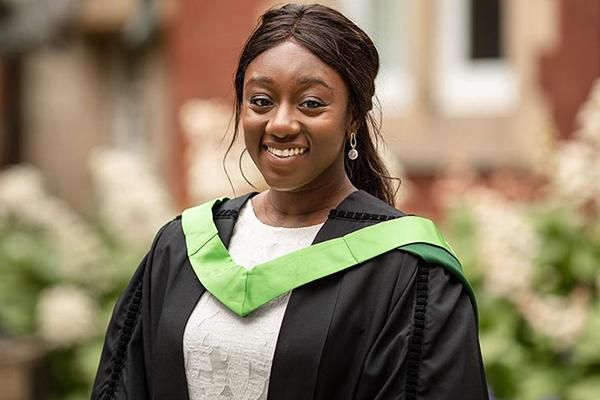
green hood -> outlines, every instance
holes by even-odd
[[[189,258],[194,271],[203,286],[233,312],[241,316],[247,315],[278,296],[300,286],[359,264],[394,249],[399,249],[412,254],[427,262],[441,265],[463,282],[475,308],[476,306],[473,291],[463,273],[461,265],[449,244],[444,239],[432,221],[421,217],[406,216],[365,227],[344,236],[312,245],[258,265],[249,270],[235,263],[218,235],[217,229],[214,223],[212,209],[215,203],[227,199],[217,199],[186,210],[182,213],[182,224]]]

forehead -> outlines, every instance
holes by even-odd
[[[245,74],[245,84],[251,81],[265,81],[303,84],[317,80],[322,80],[334,89],[338,90],[345,87],[345,83],[339,74],[331,67],[322,61],[315,55],[304,47],[292,41],[286,41],[270,49],[265,51],[255,58],[249,65]]]

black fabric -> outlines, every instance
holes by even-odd
[[[268,400],[287,400],[460,399],[471,400],[488,398],[473,309],[463,285],[441,267],[427,264],[410,254],[395,250],[361,264],[302,286],[292,292],[283,320],[275,351],[268,391]],[[204,290],[188,261],[180,218],[176,218],[160,230],[152,246],[117,303],[108,330],[91,399],[188,400],[183,356],[183,334],[187,320]],[[335,238],[372,224],[405,215],[365,192],[359,191],[350,195],[334,210],[316,236],[315,243]],[[240,208],[254,193],[215,205],[213,212],[220,238],[228,245]]]

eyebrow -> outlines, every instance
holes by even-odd
[[[319,85],[324,87],[332,91],[334,90],[323,80],[319,78],[313,77],[300,77],[296,82],[300,85]]]
[[[260,75],[259,75],[251,78],[250,78],[246,84],[247,85],[249,85],[253,83],[264,84],[273,84],[273,79],[269,77]]]
[[[297,79],[296,83],[303,86],[314,85],[319,85],[324,87],[332,91],[334,89],[323,80],[319,78],[315,77],[301,77]],[[247,81],[246,86],[252,84],[265,84],[272,85],[274,82],[274,80],[267,76],[259,75],[251,78]]]

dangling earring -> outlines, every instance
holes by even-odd
[[[350,144],[351,148],[348,152],[348,157],[350,160],[354,160],[358,158],[358,152],[356,149],[356,144],[357,144],[355,132],[353,130],[350,135]]]

